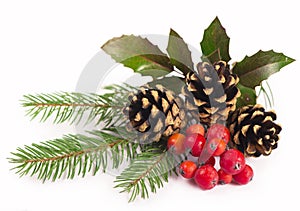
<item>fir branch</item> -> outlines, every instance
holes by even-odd
[[[116,188],[120,188],[124,189],[120,192],[126,192],[131,193],[129,201],[130,202],[134,201],[139,194],[143,198],[149,198],[149,191],[155,193],[159,188],[163,187],[163,183],[168,181],[168,177],[173,174],[177,175],[175,168],[182,160],[182,157],[163,151],[159,148],[155,148],[149,147],[147,150],[139,154],[123,172],[116,178],[115,182],[117,183]]]
[[[112,163],[112,168],[118,168],[123,162],[125,157],[127,159],[135,158],[138,144],[133,143],[127,139],[121,138],[117,135],[99,131],[94,131],[90,133],[94,136],[92,137],[81,135],[67,135],[60,139],[56,139],[29,146],[25,146],[24,148],[17,148],[17,152],[12,153],[13,157],[8,160],[17,166],[13,168],[20,176],[30,175],[31,176],[37,175],[37,178],[44,181],[52,179],[54,181],[60,178],[65,174],[68,179],[73,179],[77,175],[85,176],[87,172],[92,172],[94,176],[101,168],[105,171],[108,165],[108,159],[110,159]]]
[[[52,116],[54,117],[53,123],[58,123],[69,122],[72,124],[78,124],[82,121],[86,124],[96,121],[96,125],[103,121],[106,126],[115,124],[122,119],[122,110],[127,102],[127,97],[135,88],[126,84],[122,85],[114,85],[105,87],[105,90],[110,92],[100,95],[93,93],[88,94],[82,93],[71,93],[63,92],[48,94],[24,95],[22,102],[22,106],[28,108],[27,115],[34,119],[40,116],[40,121],[44,122]]]

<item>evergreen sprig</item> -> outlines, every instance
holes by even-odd
[[[120,192],[126,192],[130,193],[129,203],[130,202],[134,201],[139,194],[141,198],[149,198],[149,192],[155,193],[158,189],[163,187],[164,182],[168,182],[169,176],[173,174],[177,175],[175,167],[182,161],[182,157],[171,153],[166,151],[163,151],[159,148],[151,148],[151,147],[146,150],[138,155],[131,163],[120,175],[116,177],[115,183],[117,183],[116,188],[120,188],[123,190]]]
[[[109,92],[101,95],[93,93],[83,93],[71,92],[73,93],[64,92],[52,93],[48,94],[24,95],[22,102],[22,106],[28,108],[27,115],[34,119],[40,116],[40,121],[44,122],[52,116],[54,117],[53,123],[57,123],[70,122],[70,124],[78,124],[82,121],[86,124],[96,121],[96,125],[101,122],[105,124],[105,128],[109,125],[113,125],[119,121],[123,117],[121,112],[127,101],[127,98],[123,96],[128,96],[135,88],[129,85],[125,84],[121,86],[119,85],[108,86],[104,89]]]
[[[134,143],[129,140],[115,134],[111,134],[101,131],[94,131],[90,133],[94,136],[78,135],[67,135],[62,138],[47,141],[22,148],[17,148],[17,152],[11,154],[14,156],[8,160],[15,165],[17,166],[13,168],[20,176],[28,175],[32,176],[37,175],[37,178],[44,181],[52,179],[54,181],[64,176],[69,179],[73,179],[77,175],[85,176],[87,172],[91,172],[94,176],[101,168],[103,172],[106,170],[109,162],[112,162],[111,167],[114,168],[118,168],[120,164],[122,164],[125,158],[130,159],[135,157],[138,144]]]

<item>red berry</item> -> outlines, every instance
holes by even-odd
[[[180,166],[179,169],[180,174],[185,178],[189,179],[194,177],[195,171],[197,170],[197,166],[194,162],[187,160],[188,161],[183,161]]]
[[[197,169],[194,176],[194,179],[197,185],[201,188],[205,190],[207,190],[211,189],[217,185],[218,181],[218,174],[215,168],[210,165],[204,165]]]
[[[244,185],[248,183],[252,180],[254,173],[253,174],[253,169],[248,165],[245,166],[245,167],[239,174],[233,175],[233,178],[235,182],[241,185]]]
[[[222,185],[231,183],[232,181],[232,177],[234,177],[230,174],[227,174],[226,172],[221,169],[218,170],[219,181],[218,183]]]
[[[185,136],[183,134],[177,133],[169,137],[167,144],[167,148],[176,154],[180,154],[184,152],[185,150],[184,144]]]
[[[220,156],[226,149],[227,145],[222,139],[214,138],[210,140],[209,141],[207,145],[208,149],[207,150],[210,155],[215,156]]]
[[[200,124],[194,124],[187,128],[186,133],[187,135],[194,134],[199,134],[203,136],[204,136],[205,132],[205,131],[204,127]]]
[[[212,155],[206,162],[200,163],[199,164],[200,166],[208,164],[209,165],[213,166],[214,168],[215,163],[215,159]]]
[[[220,167],[228,174],[234,175],[240,173],[244,168],[246,164],[245,163],[245,158],[244,156],[239,150],[235,149],[230,149],[226,151],[220,156]]]
[[[192,135],[188,135],[185,140],[185,147],[191,149],[190,153],[195,157],[199,157],[201,153],[206,141],[204,136],[203,136],[199,134],[190,134]]]
[[[207,134],[207,140],[210,140],[215,138],[220,139],[221,139],[227,144],[229,142],[230,138],[230,132],[228,128],[221,124],[214,124],[208,129]]]
[[[215,152],[214,150],[213,156],[219,156],[225,152],[227,145],[224,140],[219,139],[219,142],[217,146]]]

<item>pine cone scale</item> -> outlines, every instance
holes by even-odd
[[[225,94],[220,97],[219,98],[215,98],[215,101],[219,103],[225,103],[227,98],[227,95]]]
[[[161,104],[163,112],[166,113],[168,111],[169,107],[169,102],[165,99],[163,97],[162,102],[162,104]]]
[[[250,154],[255,154],[256,150],[256,146],[253,144],[249,144],[247,147],[246,151]]]

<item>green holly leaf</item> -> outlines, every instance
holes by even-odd
[[[227,36],[225,28],[222,26],[217,16],[214,20],[204,32],[203,40],[200,43],[203,55],[202,59],[204,60],[208,60],[212,63],[221,60],[228,62],[231,58],[229,54],[229,46],[230,38]]]
[[[174,69],[167,55],[160,50],[157,45],[152,44],[148,39],[139,36],[129,35],[124,35],[118,38],[114,38],[105,43],[101,48],[108,54],[116,61],[123,64],[125,66],[131,68],[136,72],[140,73],[143,75],[150,75],[154,77],[158,77],[163,76],[173,71]]]
[[[257,97],[256,92],[254,89],[247,87],[244,86],[240,83],[238,83],[237,86],[239,89],[241,93],[241,95],[237,100],[236,106],[239,108],[244,106],[251,105],[255,105]]]
[[[193,70],[194,65],[191,56],[191,52],[188,47],[186,43],[179,34],[172,29],[170,29],[168,45],[167,47],[167,51],[170,57],[171,63],[186,75],[186,74],[192,70]]]
[[[289,57],[288,57],[281,53],[274,52],[273,50],[265,51],[260,51],[250,57],[246,56],[241,62],[237,62],[233,68],[233,72],[239,76],[240,82],[243,85],[253,89],[257,86],[261,84],[262,81],[267,79],[268,77],[277,72],[283,67],[289,64],[295,60]]]
[[[158,78],[162,76],[164,76],[170,73],[169,71],[156,69],[146,69],[140,72],[142,74],[140,75],[147,76],[152,76],[154,78]]]
[[[217,50],[216,50],[209,55],[207,56],[202,55],[201,60],[204,62],[210,62],[212,63],[216,61],[220,61],[221,59],[220,52],[218,48]]]

